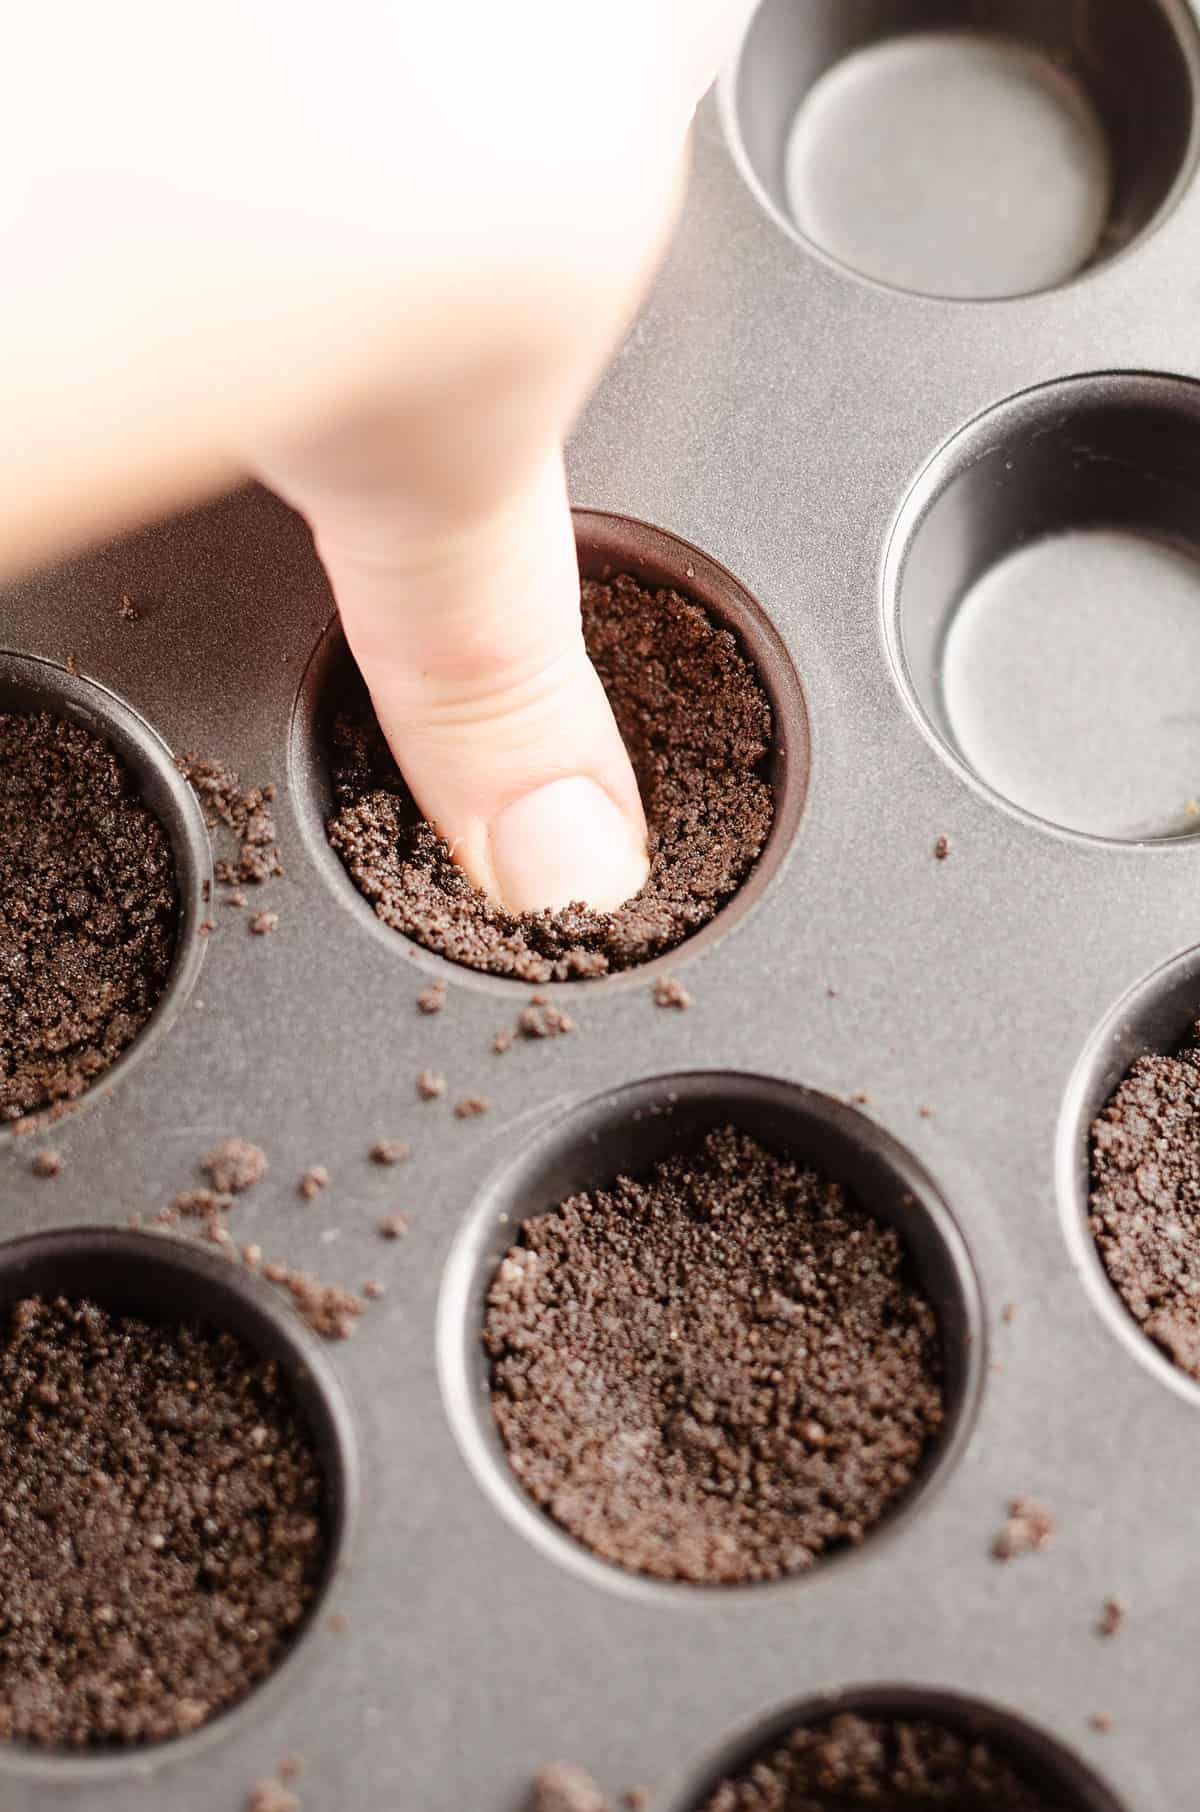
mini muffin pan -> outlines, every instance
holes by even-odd
[[[1072,1812],[1178,1812],[1195,1798],[1200,1746],[1184,1664],[1200,1641],[1193,1482],[1200,1393],[1145,1342],[1106,1282],[1086,1232],[1088,1123],[1136,1054],[1177,1045],[1200,1012],[1200,708],[1200,337],[1196,332],[1198,17],[1180,0],[766,0],[697,122],[687,209],[660,281],[576,432],[568,457],[583,570],[677,585],[733,630],[758,666],[775,712],[775,830],[749,882],[700,935],[645,970],[550,990],[579,1029],[493,1054],[530,990],[446,964],[379,924],[325,843],[329,717],[352,674],[305,526],[253,487],[9,588],[0,615],[0,709],[49,707],[103,732],[135,772],[175,848],[183,910],[173,981],[144,1033],[74,1112],[44,1134],[0,1133],[0,1298],[51,1287],[224,1322],[284,1360],[307,1407],[330,1472],[329,1579],[297,1645],[267,1685],[202,1731],[156,1748],[75,1756],[0,1747],[2,1812],[234,1812],[289,1751],[303,1753],[305,1811],[518,1812],[537,1766],[556,1757],[587,1767],[610,1793],[653,1784],[658,1812],[693,1812],[717,1781],[798,1719],[848,1707],[934,1712],[1006,1743]],[[725,1590],[643,1581],[576,1547],[514,1484],[490,1422],[478,1332],[486,1279],[520,1219],[729,1121],[853,1184],[865,1205],[900,1227],[943,1326],[949,1422],[913,1493],[859,1548],[779,1583]],[[352,1341],[322,1349],[265,1283],[194,1242],[120,1229],[197,1181],[200,1155],[231,1133],[263,1146],[272,1169],[230,1212],[234,1238],[350,1287],[382,1281]],[[204,819],[168,754],[196,749],[274,786],[283,877],[235,911],[214,900]],[[1018,1494],[1051,1506],[1054,1547],[999,1564],[990,1541]],[[654,1005],[655,973],[683,982],[688,1011]],[[384,1137],[411,1143],[408,1162],[384,1168],[367,1154]],[[61,1175],[38,1179],[29,1160],[47,1142],[63,1152]],[[1128,1606],[1118,1635],[1095,1633],[1108,1595]],[[405,1238],[385,1243],[378,1222],[398,1210],[414,1217]],[[975,97],[980,144],[965,143],[959,93]],[[422,1068],[446,1072],[443,1099],[417,1099]],[[270,936],[247,935],[259,902],[280,915]],[[312,1164],[331,1177],[313,1202],[296,1189]],[[416,1008],[431,979],[448,983],[441,1013]],[[492,1111],[462,1122],[451,1105],[479,1093]]]

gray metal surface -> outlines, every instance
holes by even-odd
[[[234,1131],[265,1146],[273,1171],[235,1211],[238,1235],[352,1285],[375,1273],[390,1286],[352,1341],[327,1353],[362,1468],[358,1517],[322,1610],[282,1674],[228,1717],[174,1746],[83,1761],[0,1751],[2,1812],[208,1812],[235,1807],[288,1749],[306,1754],[305,1812],[516,1812],[533,1768],[552,1755],[577,1760],[614,1792],[630,1782],[667,1782],[665,1806],[682,1812],[715,1739],[781,1704],[862,1682],[951,1689],[1009,1709],[1085,1757],[1124,1812],[1179,1812],[1196,1798],[1200,1748],[1187,1664],[1200,1646],[1194,1499],[1200,1395],[1148,1361],[1110,1303],[1081,1234],[1080,1149],[1090,1106],[1137,1039],[1176,1035],[1200,996],[1200,953],[1110,1016],[1129,991],[1199,939],[1200,843],[1105,843],[1053,829],[1003,805],[932,735],[896,665],[885,583],[886,551],[906,497],[933,455],[968,423],[1015,393],[1085,371],[1156,371],[1200,377],[1195,303],[1200,194],[1194,183],[1146,238],[1069,287],[985,306],[927,300],[860,281],[802,244],[759,203],[712,97],[697,121],[694,185],[667,268],[575,437],[570,464],[575,500],[670,529],[733,571],[768,615],[801,677],[811,734],[810,783],[788,857],[752,909],[672,964],[694,997],[688,1014],[655,1010],[647,985],[594,983],[570,991],[577,1036],[492,1056],[491,1034],[512,1019],[525,991],[456,971],[442,1015],[420,1017],[413,996],[442,965],[368,926],[315,854],[300,820],[312,779],[289,739],[300,683],[330,615],[330,599],[301,524],[263,492],[242,494],[15,588],[2,602],[0,645],[61,664],[70,653],[174,749],[200,748],[276,785],[285,878],[270,889],[280,929],[258,939],[227,909],[206,945],[188,942],[197,973],[172,1025],[53,1135],[67,1162],[56,1181],[31,1177],[28,1145],[0,1142],[2,1227],[13,1235],[152,1212],[193,1177],[197,1156]],[[954,1216],[980,1285],[987,1365],[962,1449],[896,1528],[813,1577],[731,1594],[634,1590],[528,1536],[464,1462],[438,1371],[439,1297],[455,1238],[506,1190],[510,1168],[567,1107],[685,1070],[768,1077],[840,1096],[866,1091],[860,1114],[901,1146]],[[1060,1520],[1054,1551],[998,1567],[988,1543],[1013,1493],[1044,1497]],[[446,1069],[452,1098],[483,1089],[494,1111],[470,1124],[414,1097],[413,1076],[425,1064]],[[1126,1629],[1102,1643],[1092,1627],[1106,1593],[1129,1601]],[[410,1164],[384,1171],[365,1158],[378,1136],[410,1138]],[[407,1240],[385,1247],[374,1224],[399,1206],[416,1216]],[[333,1183],[311,1206],[295,1195],[301,1169],[321,1162]],[[144,610],[134,625],[116,615],[125,590]],[[1090,1713],[1112,1715],[1110,1735],[1089,1732]]]

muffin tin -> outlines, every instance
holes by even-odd
[[[667,267],[574,437],[569,460],[583,569],[677,584],[730,624],[759,665],[776,713],[776,830],[749,884],[700,936],[645,970],[566,988],[576,1034],[492,1054],[529,990],[449,966],[379,925],[323,840],[327,721],[346,671],[328,591],[302,524],[268,493],[251,488],[10,588],[3,599],[0,709],[44,704],[103,730],[136,772],[173,838],[184,901],[179,952],[169,992],[140,1039],[74,1113],[43,1137],[0,1133],[3,1298],[47,1278],[228,1319],[286,1359],[331,1460],[331,1577],[297,1647],[262,1690],[197,1734],[155,1749],[74,1757],[0,1748],[3,1812],[214,1812],[301,1750],[306,1809],[517,1812],[537,1765],[558,1756],[588,1767],[609,1791],[653,1782],[658,1812],[692,1812],[717,1777],[799,1716],[854,1702],[980,1718],[1086,1812],[1180,1812],[1200,1779],[1200,1741],[1181,1664],[1200,1640],[1191,1490],[1200,1393],[1143,1340],[1106,1283],[1084,1227],[1088,1121],[1138,1050],[1177,1045],[1198,1009],[1199,755],[1186,722],[1188,544],[1200,539],[1200,344],[1195,327],[1197,18],[1173,0],[767,0],[696,124],[693,185]],[[861,1548],[787,1582],[725,1591],[642,1581],[587,1555],[531,1507],[508,1474],[487,1415],[477,1329],[488,1269],[522,1215],[654,1156],[713,1119],[731,1119],[845,1177],[905,1231],[947,1336],[952,1423],[915,1493]],[[980,300],[969,246],[951,300],[879,283],[788,217],[787,150],[795,108],[839,60],[908,34],[899,72],[968,29],[997,33],[1084,98],[1108,151],[1104,219],[1094,245],[1048,286],[1014,257],[1005,299]],[[348,1285],[384,1281],[352,1342],[322,1349],[263,1284],[192,1244],[111,1230],[195,1182],[198,1156],[232,1132],[262,1144],[273,1168],[232,1212],[235,1237]],[[203,895],[212,870],[201,814],[167,753],[196,748],[275,786],[284,878],[265,890],[279,927],[265,938]],[[1018,1493],[1051,1504],[1060,1528],[1053,1550],[998,1565],[989,1541]],[[1056,554],[1064,613],[1030,614],[1018,566]],[[654,971],[679,975],[694,1003],[682,1014],[652,1004]],[[1131,606],[1124,555],[1150,538],[1168,564],[1147,569]],[[65,1154],[60,1177],[35,1179],[29,1157],[47,1139]],[[418,1102],[414,1077],[427,1065],[449,1075],[444,1100]],[[1120,1635],[1094,1633],[1108,1594],[1129,1605]],[[433,978],[449,983],[444,1011],[424,1017],[414,997]],[[384,1243],[377,1222],[399,1208],[415,1217],[406,1239]],[[406,1165],[372,1165],[371,1143],[408,1139]],[[488,1116],[460,1123],[450,1104],[473,1092],[491,1097]],[[296,1193],[310,1164],[332,1175],[314,1203]],[[1086,569],[1088,614],[1072,621],[1072,579]],[[871,264],[871,209],[851,225]],[[1009,206],[1039,208],[1028,182]]]

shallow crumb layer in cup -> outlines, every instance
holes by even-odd
[[[134,779],[110,746],[79,724],[41,711],[0,713],[0,1121],[9,1121],[77,1099],[134,1041],[167,987],[176,946],[180,901],[171,844],[156,816],[139,798]]]
[[[731,632],[715,623],[701,605],[669,589],[648,589],[626,575],[604,583],[584,580],[584,632],[636,770],[650,829],[652,874],[642,892],[613,914],[578,908],[516,916],[501,911],[467,881],[443,839],[420,816],[387,748],[360,680],[349,690],[335,722],[331,760],[334,809],[328,824],[329,840],[381,921],[446,958],[479,970],[536,983],[599,976],[633,967],[664,953],[704,926],[744,883],[766,845],[776,809],[767,773],[773,738],[772,710],[757,675]]]
[[[145,1743],[183,1735],[235,1702],[270,1672],[300,1626],[318,1590],[326,1556],[323,1466],[278,1361],[260,1356],[237,1335],[193,1323],[152,1323],[89,1303],[31,1296],[8,1306],[0,1328],[0,1737],[56,1748]]]
[[[1195,1208],[1200,1191],[1200,1026],[1196,1026],[1188,1043],[1176,1053],[1149,1051],[1138,1057],[1090,1128],[1091,1178],[1088,1224],[1109,1279],[1141,1330],[1186,1374],[1200,1382],[1200,1235]]]
[[[538,1504],[581,1543],[606,1560],[653,1577],[707,1583],[757,1582],[803,1571],[828,1551],[860,1542],[909,1489],[946,1416],[940,1331],[897,1229],[866,1214],[837,1183],[775,1154],[744,1132],[729,1127],[709,1130],[637,1181],[624,1176],[528,1221],[500,1263],[487,1297],[484,1332],[494,1413],[514,1474]]]
[[[1075,1812],[1087,1805],[1039,1770],[1034,1773],[1002,1742],[918,1711],[897,1717],[850,1710],[799,1725],[779,1736],[759,1754],[713,1786],[694,1812],[843,1812],[850,1808],[950,1808],[952,1812]]]

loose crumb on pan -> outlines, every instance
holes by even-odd
[[[386,1293],[386,1287],[379,1279],[370,1278],[362,1286],[362,1295],[369,1300],[378,1300]]]
[[[679,980],[672,976],[659,976],[655,982],[653,992],[654,1003],[657,1007],[687,1010],[692,1004],[691,996]]]
[[[471,885],[432,826],[421,819],[380,732],[361,684],[336,718],[331,758],[334,810],[327,827],[330,842],[381,921],[454,962],[533,983],[584,979],[630,968],[674,947],[710,920],[746,879],[768,842],[775,806],[767,772],[773,738],[772,711],[757,674],[731,633],[719,627],[700,605],[671,590],[648,591],[624,575],[607,584],[585,581],[581,589],[584,634],[635,769],[649,826],[650,874],[644,889],[613,913],[593,912],[582,902],[554,911],[509,915]]]
[[[258,1182],[268,1173],[269,1165],[265,1153],[257,1146],[242,1138],[234,1136],[224,1139],[211,1149],[200,1162],[200,1167],[208,1177],[214,1189],[221,1193],[232,1194],[241,1193]]]
[[[381,1236],[387,1239],[394,1240],[400,1239],[410,1230],[413,1218],[410,1213],[398,1212],[384,1218],[379,1224],[378,1230]]]
[[[379,1139],[371,1146],[369,1155],[372,1162],[381,1166],[392,1166],[407,1159],[410,1154],[410,1146],[404,1141],[396,1139]]]
[[[448,1081],[443,1073],[429,1069],[422,1069],[416,1079],[416,1091],[419,1098],[424,1101],[436,1100],[445,1094]]]
[[[568,1764],[552,1763],[542,1767],[534,1779],[528,1805],[528,1812],[610,1812],[609,1803],[595,1783],[584,1771]]]
[[[858,1543],[911,1485],[945,1414],[938,1324],[895,1228],[873,1219],[834,1183],[733,1128],[716,1129],[638,1179],[624,1176],[524,1223],[497,1270],[486,1300],[484,1332],[493,1412],[515,1476],[541,1507],[592,1551],[635,1572],[701,1582],[749,1582],[802,1571],[829,1549]]]
[[[329,1617],[329,1629],[338,1636],[345,1636],[350,1632],[351,1622],[349,1615],[343,1610],[337,1610]]]
[[[1053,1544],[1057,1527],[1055,1514],[1046,1506],[1026,1497],[1015,1497],[1009,1502],[1007,1519],[994,1536],[991,1546],[992,1557],[1000,1561],[1007,1561],[1023,1554],[1047,1551]]]
[[[1088,1718],[1088,1725],[1091,1730],[1100,1734],[1109,1734],[1113,1728],[1113,1720],[1110,1715],[1103,1713],[1093,1713]]]
[[[510,1029],[505,1028],[497,1032],[493,1037],[492,1049],[495,1054],[504,1054],[510,1049],[515,1041],[515,1033]]]
[[[1017,1311],[1017,1307],[1016,1303],[1012,1301],[1008,1301],[1003,1305],[1002,1312],[1002,1319],[1005,1324],[1012,1324],[1015,1319]]]
[[[301,1812],[302,1802],[298,1796],[278,1780],[268,1778],[261,1781],[252,1789],[245,1803],[245,1812]]]
[[[1059,1794],[1048,1797],[1024,1772],[1018,1762],[976,1732],[956,1729],[925,1717],[873,1717],[844,1713],[796,1729],[712,1790],[697,1812],[823,1812],[839,1807],[909,1808],[942,1807],[985,1812],[1063,1812]]]
[[[575,1020],[563,1009],[544,996],[535,994],[518,1016],[517,1029],[521,1037],[530,1040],[546,1040],[573,1033],[577,1029]]]
[[[453,1111],[456,1118],[463,1120],[478,1118],[487,1114],[491,1108],[491,1103],[488,1097],[481,1095],[472,1095],[464,1098],[456,1103]]]
[[[952,847],[950,838],[945,835],[938,835],[934,847],[935,858],[940,861],[946,860],[951,852]]]
[[[279,915],[276,911],[265,909],[259,909],[251,917],[248,923],[248,929],[251,934],[261,936],[271,934],[279,927]]]
[[[622,1805],[626,1808],[626,1812],[647,1812],[653,1797],[652,1789],[648,1786],[638,1784],[625,1789],[621,1797]]]
[[[434,1015],[442,1011],[446,1003],[447,993],[446,983],[438,982],[430,985],[417,995],[417,1005],[420,1012],[426,1015]]]
[[[299,1778],[303,1775],[306,1765],[306,1760],[303,1754],[296,1750],[285,1755],[281,1760],[278,1767],[279,1778],[285,1782]]]
[[[133,622],[139,619],[139,610],[127,592],[122,594],[118,608],[118,615],[121,620],[128,622]]]
[[[1104,1638],[1111,1638],[1119,1632],[1123,1624],[1125,1616],[1125,1607],[1122,1601],[1114,1596],[1108,1596],[1104,1601],[1097,1623],[1097,1633]]]
[[[57,1177],[63,1169],[64,1161],[61,1151],[53,1147],[46,1147],[35,1153],[31,1162],[32,1173],[38,1178],[49,1179]]]
[[[308,1167],[303,1173],[298,1186],[298,1192],[303,1199],[310,1201],[315,1199],[330,1183],[330,1175],[326,1167],[322,1165]]]

